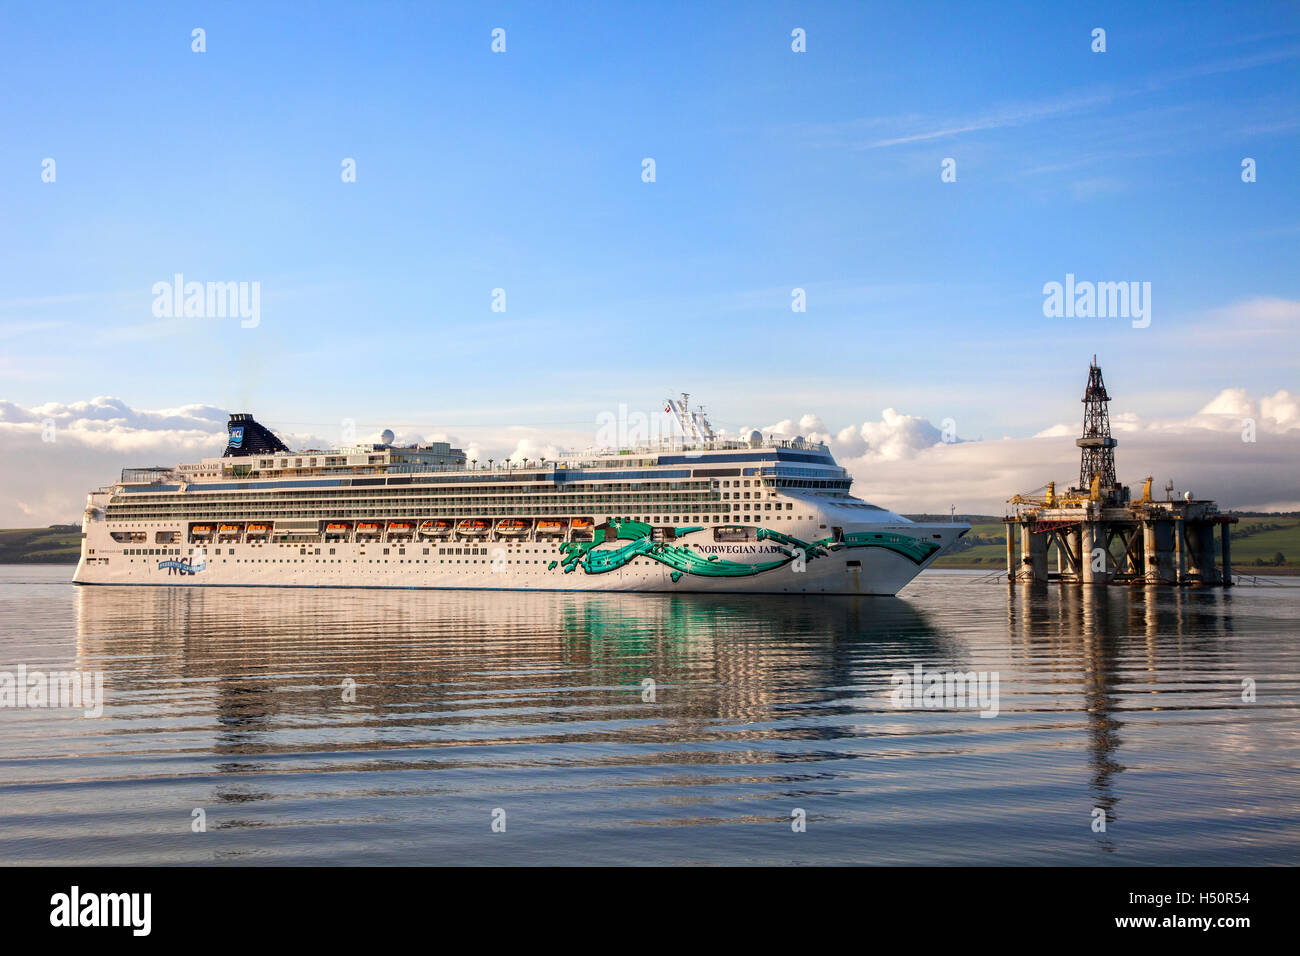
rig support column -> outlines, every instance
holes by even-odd
[[[1031,530],[1031,525],[1027,522],[1022,522],[1020,526],[1020,572],[1017,579],[1035,581],[1035,577],[1032,559],[1032,541],[1034,537]]]
[[[1031,581],[1035,584],[1046,584],[1048,580],[1048,568],[1047,555],[1048,535],[1040,533],[1029,533],[1025,541]]]
[[[1104,546],[1105,540],[1102,525],[1093,521],[1085,521],[1082,525],[1080,558],[1082,570],[1082,579],[1084,584],[1108,584],[1110,577],[1110,560]],[[1097,568],[1094,563],[1099,560],[1101,567]],[[1099,555],[1094,553],[1100,551]]]
[[[1083,564],[1082,533],[1079,527],[1075,526],[1062,534],[1063,540],[1067,541],[1075,562],[1072,579],[1076,583],[1083,581]]]
[[[1174,557],[1174,551],[1177,547],[1178,526],[1173,522],[1152,522],[1152,532],[1156,540],[1156,561],[1153,565],[1156,570],[1156,584],[1178,584],[1178,565]]]
[[[1188,556],[1187,551],[1186,528],[1185,521],[1180,520],[1173,523],[1174,545],[1177,563],[1175,582],[1180,585],[1187,583]]]
[[[1206,586],[1217,583],[1215,576],[1215,562],[1213,532],[1213,524],[1207,521],[1201,521],[1189,526],[1195,542],[1195,558],[1197,579],[1199,584]]]
[[[1159,582],[1159,561],[1157,543],[1156,526],[1154,522],[1148,520],[1143,522],[1142,528],[1143,538],[1143,581],[1150,584]]]
[[[1015,539],[1016,525],[1010,522],[1005,522],[1004,526],[1006,533],[1006,549],[1007,577],[1008,581],[1014,581],[1017,573]]]
[[[1229,524],[1224,522],[1221,526],[1221,552],[1222,574],[1222,584],[1228,587],[1232,586],[1231,556]]]

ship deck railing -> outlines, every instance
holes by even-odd
[[[178,475],[174,468],[158,466],[160,467],[135,467],[122,469],[120,476],[120,484],[160,484],[176,480]]]
[[[647,441],[624,447],[593,447],[582,450],[560,450],[556,457],[560,460],[586,459],[603,457],[628,456],[669,452],[675,453],[780,448],[827,452],[828,448],[824,444],[800,439],[764,439],[756,444],[740,440],[720,439],[704,442],[689,442],[678,439],[663,439],[656,441]]]
[[[241,459],[225,459],[221,474],[185,474],[173,468],[123,468],[119,484],[161,484],[183,480],[197,486],[210,481],[224,481],[233,479],[266,480],[289,478],[361,475],[535,471],[549,471],[597,465],[597,459],[668,453],[684,454],[736,450],[792,449],[828,453],[827,445],[802,439],[769,439],[756,443],[727,439],[718,439],[706,442],[688,442],[677,439],[666,439],[617,448],[592,448],[581,451],[561,450],[553,457],[529,459],[521,461],[503,460],[468,462],[459,466],[435,466],[414,462],[386,464],[259,469],[250,467]]]

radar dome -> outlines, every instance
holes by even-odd
[[[395,433],[390,429],[385,429],[381,435],[381,442],[384,444],[392,444],[395,440]]]
[[[749,433],[748,442],[751,447],[760,447],[762,443],[763,439],[762,433],[758,430],[754,430]]]

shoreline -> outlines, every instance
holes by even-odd
[[[1300,568],[1290,567],[1259,567],[1251,565],[1239,566],[1234,565],[1232,573],[1234,577],[1242,576],[1265,577],[1300,576]],[[1005,574],[1005,568],[990,564],[955,563],[951,564],[936,564],[926,570],[952,570],[987,571],[991,573],[997,571]]]
[[[1233,568],[1233,577],[1300,577],[1300,568],[1282,567],[1283,568],[1246,566]],[[1005,574],[1005,569],[991,564],[956,563],[952,564],[945,563],[932,566],[925,571],[979,571],[988,572],[990,576],[995,572]],[[55,560],[47,561],[0,561],[0,566],[23,567],[62,567],[75,568],[78,561]]]

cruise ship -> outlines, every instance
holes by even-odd
[[[387,431],[380,443],[325,450],[293,451],[249,414],[231,414],[224,454],[190,465],[124,469],[116,483],[88,494],[76,583],[90,585],[352,587],[894,595],[970,529],[959,522],[916,522],[850,495],[852,480],[824,444],[799,438],[778,440],[755,430],[743,440],[726,439],[684,395],[664,403],[678,437],[523,461],[467,461],[465,452],[440,442],[396,446]]]

